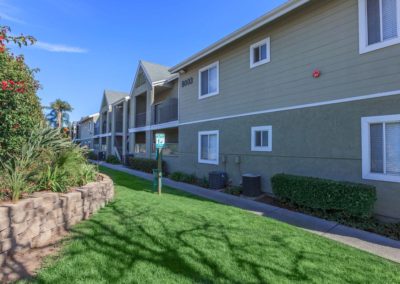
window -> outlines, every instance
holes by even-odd
[[[270,62],[270,38],[261,41],[250,46],[250,68],[253,68],[266,63]]]
[[[200,163],[213,164],[218,165],[219,163],[219,131],[207,131],[205,132],[199,132],[198,143],[198,162]]]
[[[360,53],[364,53],[386,47],[391,45],[400,43],[400,0],[359,0],[359,4],[360,48]]]
[[[400,182],[400,115],[389,115],[391,116],[371,117],[362,118],[362,162],[363,178],[366,179],[386,181],[396,182]]]
[[[201,99],[212,96],[217,95],[219,92],[219,62],[217,62],[210,65],[199,70],[199,99]]]
[[[259,127],[252,127],[251,130],[251,150],[254,151],[261,151],[268,152],[272,151],[272,126],[261,126]]]

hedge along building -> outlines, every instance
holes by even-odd
[[[94,148],[96,153],[103,153],[105,157],[109,155],[116,155],[121,161],[126,154],[127,145],[128,127],[127,123],[129,114],[129,97],[128,93],[105,90],[103,96],[99,113],[99,118],[95,126],[94,143]]]
[[[226,170],[234,183],[239,184],[243,173],[261,174],[264,192],[271,193],[270,177],[278,173],[284,173],[371,184],[377,187],[378,198],[375,211],[378,216],[400,220],[400,101],[400,0],[333,0],[327,1],[295,0],[288,2],[224,38],[170,69],[170,73],[179,73],[179,158],[168,162],[169,171],[190,171],[201,177],[214,170]]]
[[[166,147],[164,150],[164,158],[171,164],[177,164],[177,155],[179,144],[178,113],[178,78],[177,74],[173,74],[168,71],[169,67],[140,60],[130,94],[131,98],[130,103],[130,120],[129,139],[130,151],[135,157],[150,158],[154,158],[156,153],[155,146],[155,134],[162,131],[166,136]]]

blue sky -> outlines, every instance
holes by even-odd
[[[184,1],[174,0],[168,1],[90,0],[0,0],[0,25],[10,25],[14,34],[24,33],[35,36],[39,42],[33,47],[12,50],[17,54],[24,54],[28,64],[41,70],[37,77],[44,88],[38,92],[44,106],[58,98],[69,101],[74,108],[70,118],[77,121],[81,117],[98,111],[103,90],[108,89],[129,92],[137,66],[137,62],[141,59],[169,66],[174,65],[266,12],[283,3],[285,0],[200,0]]]

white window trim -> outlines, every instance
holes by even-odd
[[[367,0],[358,0],[359,18],[359,53],[362,54],[367,53],[373,51],[400,43],[400,0],[397,0],[397,27],[398,37],[388,40],[370,45],[368,45],[368,36],[367,13]]]
[[[218,61],[202,68],[198,71],[198,82],[199,80],[198,87],[198,98],[200,99],[204,99],[210,97],[215,96],[219,94],[219,61]],[[213,68],[213,67],[217,67],[217,89],[215,92],[204,95],[201,95],[201,73],[206,70]]]
[[[250,48],[250,68],[254,68],[259,66],[270,62],[270,37],[267,38],[251,45]],[[259,61],[255,63],[253,61],[253,52],[254,48],[261,46],[261,45],[266,44],[267,49],[266,50],[266,59]]]
[[[251,151],[260,152],[271,152],[272,150],[272,126],[260,126],[256,127],[252,127],[251,130]],[[259,147],[255,146],[256,137],[255,135],[257,131],[268,131],[268,146],[266,147]]]
[[[219,165],[219,131],[217,130],[213,130],[215,131],[204,131],[198,132],[198,163],[215,165]],[[204,135],[217,135],[217,151],[216,155],[217,159],[214,161],[201,159],[201,136],[203,136]]]
[[[400,114],[398,115],[375,116],[373,117],[363,117],[361,122],[362,126],[362,171],[362,175],[363,179],[370,180],[384,181],[391,182],[396,182],[400,183],[400,176],[388,175],[387,174],[371,173],[371,157],[370,148],[371,150],[370,143],[370,125],[377,123],[387,123],[400,122]],[[386,145],[383,146],[386,147]]]

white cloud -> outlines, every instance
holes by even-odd
[[[20,10],[20,9],[13,5],[9,4],[7,0],[0,0],[0,20],[4,20],[12,22],[19,24],[25,24],[25,22],[14,15],[19,15],[21,11]]]
[[[51,52],[71,53],[86,53],[89,51],[86,49],[78,47],[74,47],[61,44],[53,44],[39,41],[35,43],[34,47]]]
[[[17,18],[11,16],[5,13],[1,12],[0,13],[0,20],[4,20],[12,22],[19,24],[25,24],[25,22],[24,21]]]

